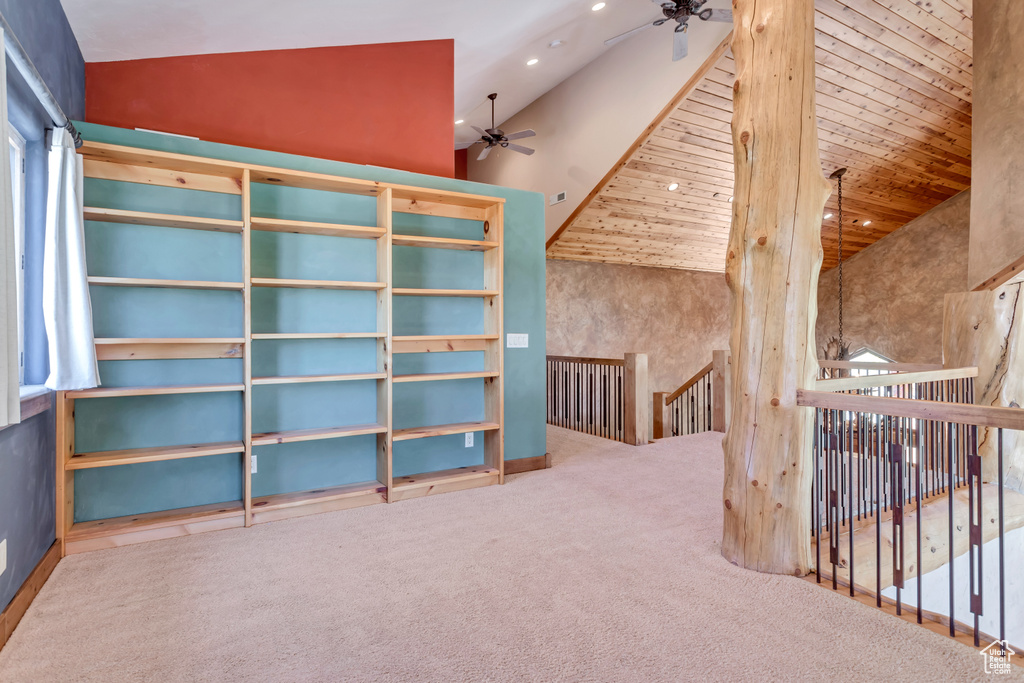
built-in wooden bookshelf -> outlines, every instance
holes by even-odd
[[[237,293],[243,320],[243,336],[169,338],[97,337],[97,355],[101,361],[223,359],[241,359],[243,381],[147,386],[110,386],[59,393],[57,404],[57,530],[64,554],[368,505],[503,482],[503,361],[502,342],[503,199],[499,198],[370,181],[162,152],[86,141],[81,149],[86,177],[155,186],[192,189],[241,197],[241,216],[230,219],[136,211],[118,208],[86,207],[86,221],[233,233],[241,235],[241,282],[124,277],[99,274],[88,278],[92,287],[184,289]],[[75,447],[77,401],[241,392],[244,417],[242,433],[237,441],[184,444],[81,453]],[[99,520],[75,522],[75,471],[234,454],[241,456],[242,499]],[[253,496],[251,465],[254,448],[356,437],[376,437],[376,479],[303,491]],[[258,231],[374,240],[376,277],[372,279],[303,279],[253,276],[252,237]],[[253,430],[253,393],[262,387],[372,381],[376,386],[376,422],[273,431]],[[261,288],[363,291],[376,297],[376,329],[362,331],[266,332],[254,315],[253,291]],[[252,192],[258,183],[375,198],[377,224],[365,226],[253,216]],[[376,366],[360,372],[253,376],[254,342],[320,343],[324,341],[376,344]],[[426,387],[458,380],[483,382],[483,420],[395,429],[393,384],[415,384]],[[481,289],[395,288],[392,264],[394,246],[480,252],[484,258]],[[480,334],[394,336],[393,297],[446,297],[482,299],[484,326]],[[483,434],[483,464],[394,477],[393,443],[470,433]],[[395,234],[393,225],[396,212],[483,222],[484,239]],[[392,354],[419,354],[462,351],[483,352],[484,367],[480,370],[394,374]]]

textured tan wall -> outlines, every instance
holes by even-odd
[[[976,191],[971,220],[969,283],[971,289],[1024,256],[1024,157],[1020,150],[1020,141],[1024,133],[1024,22],[1024,3],[1020,0],[987,0],[975,3],[974,26],[974,75],[972,143],[972,187]]]
[[[953,197],[844,262],[844,336],[853,351],[867,345],[898,362],[942,363],[942,334],[944,297],[946,293],[966,291],[967,287],[971,215],[971,191],[967,190]],[[817,335],[819,358],[823,355],[821,349],[828,337],[838,335],[838,269],[834,268],[822,274],[819,282]]]
[[[673,391],[710,361],[713,349],[727,349],[730,321],[730,296],[722,274],[631,266],[552,260],[547,260],[547,354],[620,358],[626,352],[646,353],[649,357],[651,391]]]

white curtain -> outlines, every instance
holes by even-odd
[[[48,184],[43,279],[43,305],[45,326],[48,340],[50,373],[45,386],[55,390],[69,390],[95,387],[99,384],[86,265],[83,208],[83,161],[76,151],[72,136],[65,129],[53,129],[48,160]]]
[[[3,327],[3,332],[0,336],[0,428],[20,422],[20,392],[18,352],[19,340],[17,283],[18,259],[13,212],[12,180],[9,159],[9,132],[6,79],[6,65],[3,30],[0,30],[0,148],[4,152],[0,159],[0,323]]]

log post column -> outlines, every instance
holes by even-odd
[[[974,381],[974,403],[981,406],[1021,408],[1024,404],[1024,284],[1017,283],[992,290],[947,294],[945,298],[943,344],[943,362],[946,367],[977,367],[979,372]],[[1005,485],[1024,494],[1024,433],[1005,429],[1003,436]],[[982,459],[982,477],[985,482],[996,482],[998,478],[997,429],[978,427],[978,453]]]
[[[812,387],[817,367],[814,336],[818,278],[822,257],[820,233],[824,203],[831,191],[820,164],[815,106],[814,0],[735,0],[733,52],[736,63],[733,127],[735,182],[732,224],[726,262],[726,278],[733,296],[731,341],[732,381],[729,422],[723,444],[725,460],[723,555],[734,564],[762,572],[804,575],[810,570],[810,506],[812,410],[796,406],[796,389]]]

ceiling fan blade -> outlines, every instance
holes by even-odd
[[[531,129],[527,129],[525,130],[511,134],[506,137],[506,141],[521,139],[535,136],[536,132]]]
[[[653,21],[621,34],[605,41],[604,43],[607,47],[618,43],[635,34],[651,28],[655,25]]]
[[[492,146],[489,145],[483,149],[481,153],[477,158],[478,162],[484,160],[490,153]]]
[[[688,53],[688,37],[686,31],[678,31],[674,33],[673,46],[673,61],[678,61],[686,57]]]
[[[511,150],[527,155],[532,155],[536,150],[529,148],[519,145],[513,144],[506,144],[505,147]]]
[[[733,11],[730,9],[708,9],[702,11],[698,14],[699,18],[705,21],[712,21],[729,23],[733,23]]]
[[[481,135],[481,137],[487,137],[487,132],[477,126],[471,124],[471,128]]]
[[[481,140],[474,140],[476,141],[459,143],[455,144],[455,149],[458,150],[468,149],[470,147],[475,144],[482,142]]]

